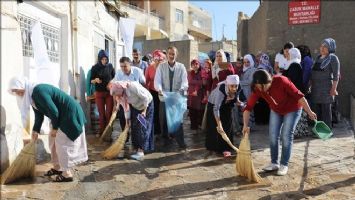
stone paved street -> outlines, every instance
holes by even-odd
[[[75,168],[76,181],[71,183],[53,183],[48,179],[41,176],[51,164],[45,163],[37,166],[37,175],[35,182],[23,181],[10,185],[3,186],[1,192],[1,199],[48,199],[52,200],[61,199],[65,200],[74,199],[204,199],[334,199],[355,199],[354,136],[347,122],[343,121],[334,128],[335,136],[328,141],[322,141],[312,137],[295,140],[288,176],[278,177],[273,173],[261,173],[261,175],[270,181],[272,185],[252,184],[236,174],[235,169],[235,157],[228,159],[214,155],[206,158],[206,152],[204,148],[204,135],[188,130],[189,124],[185,123],[186,137],[189,148],[187,152],[178,151],[176,143],[172,144],[169,149],[158,143],[158,152],[146,155],[145,160],[141,162],[127,159],[108,161],[101,159],[100,152],[108,146],[92,145],[96,142],[92,136],[88,138],[89,142],[90,162]],[[257,126],[250,135],[253,152],[253,160],[258,172],[269,162],[269,152],[267,134],[267,126]],[[236,144],[241,140],[237,137]]]

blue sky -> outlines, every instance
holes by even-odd
[[[224,29],[224,34],[227,39],[232,39],[236,40],[236,29],[237,17],[239,10],[251,17],[257,9],[259,5],[259,0],[253,1],[240,1],[236,0],[224,1],[203,1],[189,0],[190,3],[195,5],[203,9],[208,11],[212,16],[212,34],[213,40],[219,40],[222,38],[222,34],[223,24],[225,24]]]

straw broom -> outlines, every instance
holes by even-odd
[[[119,109],[115,109],[113,113],[112,112],[110,120],[109,122],[102,134],[100,138],[100,143],[101,143],[109,137],[112,133],[112,129],[113,123],[116,118],[118,110]]]
[[[31,140],[31,142],[24,146],[24,147],[14,161],[5,171],[2,175],[1,178],[1,184],[6,184],[14,181],[20,178],[34,177],[36,161],[36,141]]]
[[[245,177],[250,181],[259,183],[264,182],[266,182],[256,173],[252,160],[251,153],[250,142],[248,137],[250,129],[248,129],[248,131],[242,139],[240,144],[239,149],[233,145],[224,131],[219,130],[218,126],[217,129],[219,133],[220,133],[223,139],[227,142],[229,146],[235,150],[238,154],[236,160],[236,170],[239,175]]]
[[[117,140],[107,149],[101,154],[103,158],[108,159],[112,159],[118,156],[118,155],[121,151],[123,148],[128,136],[129,127],[127,124],[125,128],[123,131],[119,136]]]

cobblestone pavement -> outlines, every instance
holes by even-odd
[[[74,199],[193,199],[334,199],[355,199],[354,134],[345,120],[334,127],[335,136],[326,142],[312,137],[295,140],[288,175],[281,177],[273,173],[262,173],[262,167],[269,163],[269,153],[267,133],[267,126],[256,126],[250,136],[253,151],[252,153],[254,164],[260,175],[270,181],[271,185],[254,184],[247,182],[244,178],[237,176],[235,169],[235,157],[226,159],[215,155],[207,157],[204,147],[204,137],[202,133],[191,132],[188,122],[184,125],[186,132],[186,139],[188,146],[188,151],[179,151],[175,142],[168,147],[157,144],[157,152],[146,155],[145,160],[141,162],[128,159],[119,159],[110,161],[104,160],[100,157],[100,152],[109,145],[95,145],[96,139],[88,135],[89,162],[75,168],[76,181],[69,183],[53,183],[42,175],[50,166],[49,162],[37,165],[35,182],[24,180],[11,185],[2,186],[1,193],[1,199],[48,199],[52,200],[61,199],[65,200]],[[237,137],[236,144],[241,140]]]

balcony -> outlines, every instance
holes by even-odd
[[[154,30],[160,30],[160,29],[164,30],[165,24],[165,23],[164,19],[160,18],[157,13],[149,12],[139,7],[125,3],[121,1],[120,4],[120,10],[129,14],[129,17],[134,18],[136,21],[136,25],[139,25],[144,27],[148,27]]]
[[[189,16],[189,20],[188,29],[191,35],[206,39],[212,39],[212,30],[211,25],[206,25],[206,23],[201,23],[204,22],[208,22],[208,20],[206,19],[198,19],[190,17]]]

